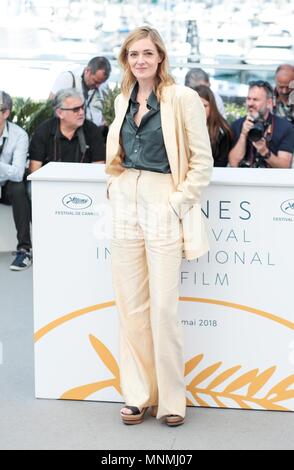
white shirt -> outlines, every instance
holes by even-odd
[[[107,87],[106,82],[97,88],[89,91],[87,100],[85,100],[86,108],[86,118],[91,121],[98,126],[101,126],[105,124],[104,119],[102,114],[103,102],[103,91],[105,91]],[[75,81],[75,88],[83,94],[82,79],[83,69],[78,70],[69,72],[70,71],[63,72],[59,75],[53,85],[51,92],[55,95],[62,89],[73,88],[74,83],[72,74],[74,75]]]
[[[17,182],[21,182],[23,178],[27,159],[29,140],[27,133],[17,125],[7,121],[2,134],[0,137],[0,149],[4,142],[4,146],[0,157],[0,186],[2,186],[8,181]]]

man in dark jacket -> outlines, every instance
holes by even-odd
[[[30,165],[29,170],[31,174],[45,164],[51,161],[60,162],[85,163],[105,163],[105,146],[101,131],[96,125],[85,119],[84,100],[80,92],[75,89],[62,90],[57,94],[54,102],[54,106],[56,117],[47,120],[40,125],[36,130],[32,138],[29,149],[29,153]]]

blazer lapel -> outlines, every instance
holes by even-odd
[[[178,149],[175,130],[176,129],[173,105],[174,86],[169,86],[164,89],[163,99],[160,103],[161,121],[164,142],[172,174],[173,179],[176,187],[179,183],[178,164],[177,165],[178,160],[177,149]]]
[[[129,102],[129,96],[127,97],[123,95],[121,95],[120,100],[120,102],[117,108],[117,112],[115,122],[116,127],[117,127],[119,132],[120,132],[123,121],[126,114]]]
[[[162,129],[164,142],[170,166],[173,180],[176,187],[179,183],[178,160],[177,149],[178,149],[175,130],[176,130],[174,112],[173,106],[174,86],[169,86],[164,89],[163,95],[163,99],[160,103],[160,109]],[[110,134],[114,139],[110,139],[117,144],[117,148],[112,148],[111,154],[111,158],[107,165],[109,166],[116,156],[122,154],[119,142],[120,132],[127,110],[129,102],[129,96],[121,95],[116,107],[116,116],[111,126]]]
[[[108,169],[111,164],[118,156],[122,155],[122,149],[120,145],[120,133],[121,129],[127,110],[129,101],[129,97],[125,97],[124,95],[121,95],[118,102],[116,104],[115,114],[115,118],[110,127],[107,140],[107,161],[106,165]]]

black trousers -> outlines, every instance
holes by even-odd
[[[6,205],[12,205],[13,215],[17,233],[17,237],[18,241],[17,250],[21,249],[30,250],[32,246],[31,241],[30,231],[31,209],[31,205],[26,191],[26,187],[24,182],[12,182],[8,181],[2,188],[2,192],[0,202]]]

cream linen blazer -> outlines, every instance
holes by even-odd
[[[176,85],[171,85],[164,88],[160,105],[161,118],[163,137],[172,175],[176,190],[171,196],[169,202],[180,219],[183,226],[184,250],[185,259],[191,260],[199,257],[207,252],[209,248],[204,217],[201,211],[200,201],[202,189],[208,185],[210,180],[213,166],[213,160],[207,127],[204,107],[197,93],[188,87]],[[126,169],[122,166],[123,150],[120,144],[120,131],[129,105],[129,96],[120,95],[115,99],[115,118],[110,127],[107,139],[106,162],[106,173],[112,176],[108,179],[108,188],[111,183],[113,177],[118,176]]]

